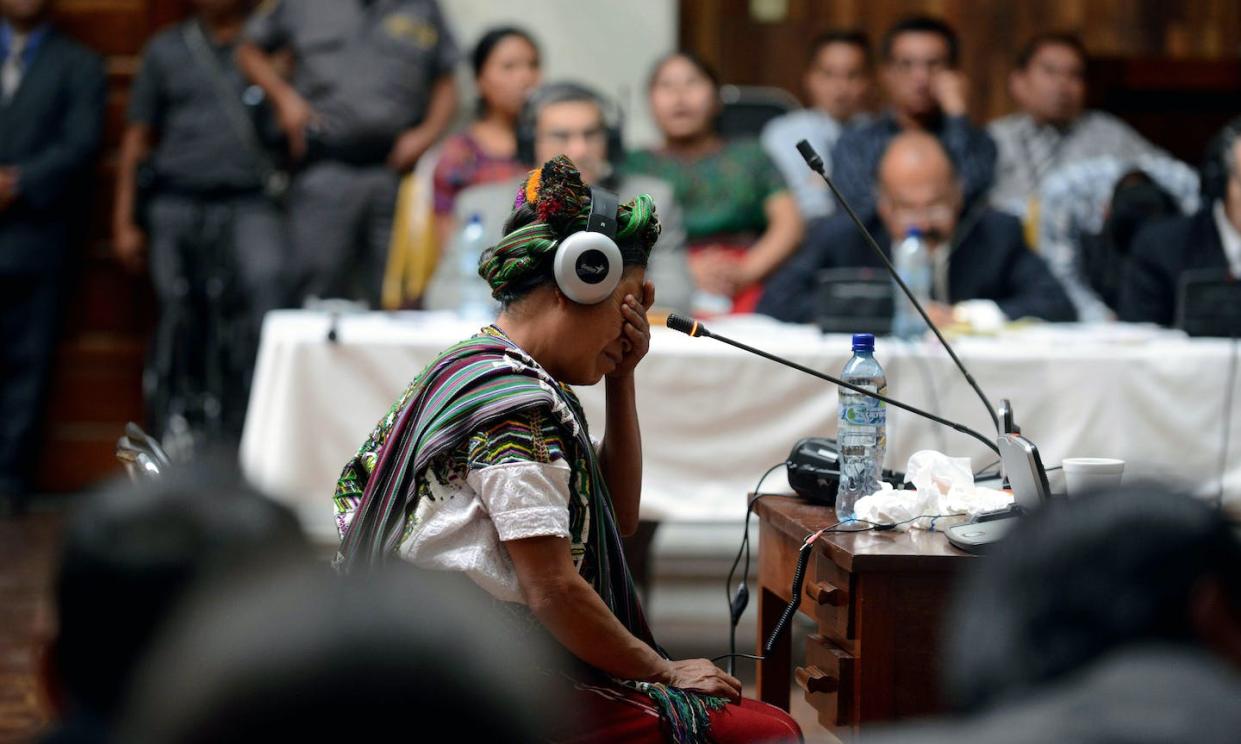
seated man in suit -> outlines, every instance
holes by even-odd
[[[1234,124],[1228,127],[1218,140],[1219,146],[1214,156],[1222,161],[1223,184],[1207,190],[1212,198],[1194,215],[1169,219],[1148,225],[1135,238],[1120,294],[1119,318],[1131,322],[1151,322],[1167,326],[1174,323],[1180,280],[1186,272],[1203,270],[1229,273],[1234,278],[1241,276],[1241,138],[1241,128]]]
[[[929,243],[933,268],[932,299],[927,312],[937,325],[986,317],[1013,319],[1035,317],[1050,321],[1071,321],[1076,317],[1073,305],[1042,259],[1027,248],[1018,219],[982,205],[964,211],[962,188],[943,146],[930,134],[909,131],[893,138],[879,165],[876,212],[863,218],[879,245],[890,253],[892,244],[915,227]],[[812,322],[818,270],[883,266],[846,214],[811,225],[803,248],[768,281],[758,312],[790,322]]]

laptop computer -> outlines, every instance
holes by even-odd
[[[1176,326],[1191,336],[1206,337],[1241,337],[1241,283],[1225,269],[1205,269],[1185,272],[1178,283]]]
[[[895,288],[891,278],[883,269],[867,268],[822,269],[815,274],[814,321],[824,333],[872,333],[876,335],[887,335],[891,331]]]

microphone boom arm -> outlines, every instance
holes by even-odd
[[[692,336],[708,337],[815,377],[915,414],[974,438],[981,442],[998,456],[1000,452],[996,443],[977,432],[961,424],[956,423],[888,397],[791,361],[782,358],[735,340],[711,332],[700,323],[673,315],[668,318],[668,326]]]
[[[827,176],[822,159],[806,140],[801,140],[797,145],[798,150],[810,168],[820,175],[870,247],[886,266],[900,288],[909,299],[967,381],[977,394],[986,407],[998,434],[1002,433],[1000,421],[995,407],[989,400],[974,378],[957,356],[955,352],[929,317],[888,258],[854,211],[838,190],[833,181]]]

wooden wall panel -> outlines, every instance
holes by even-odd
[[[856,27],[868,32],[877,44],[885,29],[905,15],[924,13],[942,17],[957,29],[962,39],[962,66],[971,82],[971,114],[980,123],[1010,112],[1013,108],[1006,86],[1015,53],[1030,35],[1046,30],[1070,30],[1080,35],[1106,75],[1101,79],[1093,77],[1092,102],[1107,103],[1110,91],[1101,90],[1103,82],[1116,83],[1117,69],[1138,65],[1121,75],[1130,91],[1168,92],[1188,86],[1202,95],[1182,104],[1188,109],[1201,109],[1206,95],[1237,96],[1241,89],[1241,4],[1233,0],[990,0],[785,0],[785,17],[769,24],[753,19],[750,0],[681,0],[681,42],[715,64],[726,83],[777,85],[800,95],[800,77],[808,44],[816,34],[833,27]],[[1162,144],[1175,150],[1200,151],[1175,141],[1175,124],[1162,129],[1132,112],[1149,136],[1167,138]],[[1214,110],[1199,127],[1208,126],[1223,115]],[[1231,102],[1217,100],[1214,109],[1225,109]],[[1191,110],[1182,113],[1199,117],[1201,111]],[[1168,110],[1168,118],[1182,112]]]

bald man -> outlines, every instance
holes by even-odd
[[[956,321],[988,326],[1029,316],[1049,321],[1072,321],[1076,317],[1073,305],[1042,259],[1027,248],[1018,219],[980,204],[965,212],[962,186],[947,154],[937,139],[923,132],[905,132],[892,139],[880,161],[876,191],[876,211],[866,219],[868,229],[890,258],[893,244],[901,240],[910,229],[917,228],[928,242],[933,264],[932,300],[927,310],[938,326]],[[846,214],[811,223],[802,249],[768,280],[758,311],[789,322],[814,322],[818,272],[824,269],[881,268],[881,264]]]

